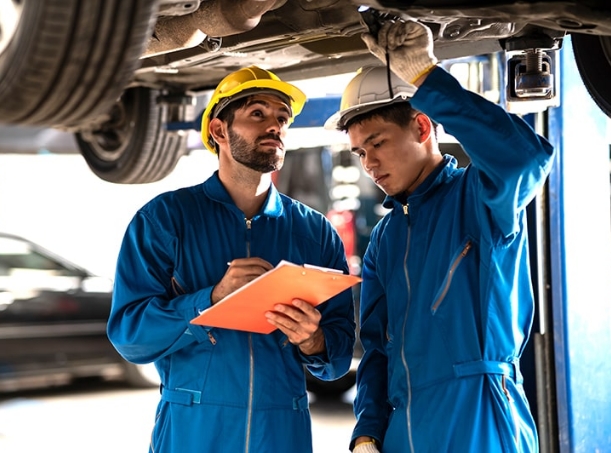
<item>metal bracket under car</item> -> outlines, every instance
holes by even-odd
[[[517,113],[529,113],[543,111],[549,107],[556,107],[560,105],[558,84],[559,78],[559,67],[557,63],[557,50],[530,49],[513,55],[509,52],[506,64],[507,79],[505,96],[508,110]]]

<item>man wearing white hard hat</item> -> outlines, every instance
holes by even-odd
[[[391,66],[364,67],[344,89],[340,111],[327,120],[327,127],[347,131],[351,149],[375,184],[387,194],[383,205],[390,210],[374,228],[363,262],[360,308],[360,338],[365,351],[358,371],[354,410],[357,420],[350,445],[354,453],[416,453],[537,452],[537,432],[523,388],[519,362],[533,322],[534,306],[529,266],[526,207],[540,191],[552,166],[554,148],[522,119],[462,87],[449,73],[437,66],[431,30],[415,21],[387,21],[376,36],[365,34],[363,38],[373,54]],[[434,125],[440,124],[463,145],[471,164],[459,169],[455,157],[440,154]]]
[[[302,108],[307,98],[299,89],[266,70],[252,66],[227,75],[216,88],[202,118],[202,139],[205,146],[219,157],[219,170],[201,184],[161,194],[141,208],[128,226],[119,254],[108,334],[114,346],[127,360],[137,363],[154,362],[161,376],[161,391],[149,452],[195,453],[210,452],[312,453],[311,424],[304,367],[323,380],[335,380],[349,371],[355,337],[354,308],[350,289],[315,308],[299,298],[266,313],[269,323],[277,329],[268,334],[190,324],[191,320],[226,296],[273,268],[282,260],[331,268],[349,273],[342,240],[323,215],[277,192],[270,175],[282,167],[285,153],[284,142],[289,125]]]

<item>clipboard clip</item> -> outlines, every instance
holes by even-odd
[[[325,272],[343,274],[343,271],[336,269],[319,266],[308,264],[304,264],[303,267],[307,269],[312,269],[321,271]]]

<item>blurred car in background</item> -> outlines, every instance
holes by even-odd
[[[106,336],[106,325],[111,306],[112,284],[108,279],[101,278],[32,242],[12,234],[0,233],[0,392],[5,392],[68,384],[76,378],[97,377],[122,380],[131,386],[141,388],[157,386],[160,380],[153,365],[135,365],[124,360],[115,350]]]
[[[87,270],[22,237],[0,232],[0,393],[65,385],[82,378],[100,378],[114,381],[119,380],[134,388],[151,388],[159,386],[159,377],[153,364],[137,365],[126,361],[115,350],[105,334],[112,298],[112,281],[96,276]],[[308,374],[308,390],[319,396],[339,395],[354,385],[357,361],[353,363],[352,371],[340,380],[329,382],[320,381]]]

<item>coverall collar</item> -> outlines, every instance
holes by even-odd
[[[443,161],[436,167],[406,200],[410,203],[415,199],[425,196],[427,192],[434,189],[444,181],[446,180],[447,176],[453,172],[456,168],[457,162],[455,158],[447,153],[443,157]],[[401,206],[405,203],[405,199],[397,196],[386,196],[383,205],[386,209],[391,209],[396,206]]]
[[[217,169],[213,175],[204,182],[203,189],[206,195],[210,198],[218,202],[228,205],[230,205],[237,209],[237,207],[226,189],[220,180]],[[284,210],[280,194],[274,185],[272,183],[266,199],[260,211],[256,216],[263,215],[270,217],[278,217],[282,216]]]

